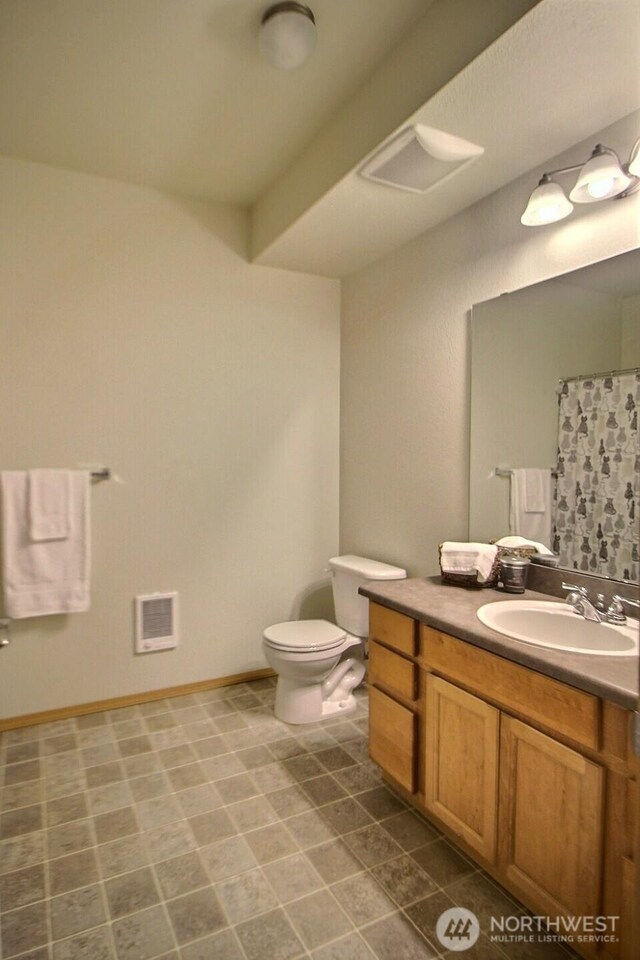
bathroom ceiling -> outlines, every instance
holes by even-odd
[[[296,72],[278,71],[260,58],[257,47],[259,23],[269,0],[2,0],[0,7],[0,153],[156,187],[186,195],[249,206],[302,149],[338,107],[364,82],[385,55],[430,7],[433,0],[311,0],[318,27],[318,48],[308,63]]]
[[[445,182],[420,196],[366,181],[359,173],[364,156],[318,197],[307,197],[305,207],[292,210],[287,220],[275,215],[312,165],[302,157],[259,202],[253,214],[254,259],[258,262],[332,276],[345,276],[385,255],[531,170],[531,192],[549,159],[559,155],[640,108],[640,4],[634,0],[541,0],[401,123],[420,123],[445,130],[485,147],[485,154]],[[638,128],[626,147],[627,151],[640,133]],[[587,158],[583,151],[572,162]]]
[[[257,41],[260,18],[271,0],[0,0],[0,154],[146,185],[184,195],[237,204],[251,209],[251,254],[254,262],[340,278],[377,259],[640,107],[639,61],[640,9],[637,0],[379,0],[310,0],[318,25],[318,48],[306,65],[294,72],[275,70],[258,56]],[[425,123],[484,146],[484,155],[450,180],[419,196],[363,180],[358,172],[368,153],[409,122]]]

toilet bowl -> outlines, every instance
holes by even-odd
[[[285,722],[295,724],[311,722],[339,714],[347,715],[355,710],[357,705],[352,691],[362,680],[365,673],[363,644],[360,638],[352,636],[325,620],[283,622],[270,627],[264,633],[263,650],[268,663],[278,675],[274,712],[277,717]]]
[[[274,711],[277,718],[287,723],[301,724],[352,713],[357,706],[353,691],[363,680],[365,673],[363,640],[368,634],[368,601],[358,594],[359,587],[368,580],[401,579],[406,578],[406,572],[400,568],[364,558],[348,555],[330,560],[337,625],[325,620],[286,621],[266,628],[263,637],[263,651],[267,661],[278,676]]]

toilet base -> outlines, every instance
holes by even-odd
[[[343,716],[349,715],[355,711],[357,707],[357,702],[353,694],[349,694],[347,698],[337,701],[327,700],[323,701],[322,712],[322,719],[324,719],[339,714]]]
[[[299,678],[293,679],[282,675],[278,675],[274,712],[277,719],[289,724],[306,724],[337,716],[346,716],[356,711],[357,703],[352,691],[363,679],[365,671],[364,665],[358,658],[350,657],[339,664],[324,682],[301,685]]]
[[[277,682],[274,712],[277,719],[289,724],[305,724],[340,715],[346,716],[356,711],[357,703],[352,693],[340,700],[322,699],[322,684],[299,688],[287,681],[287,678],[279,677]]]

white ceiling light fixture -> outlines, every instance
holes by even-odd
[[[372,181],[415,193],[424,193],[461,169],[484,153],[483,147],[443,131],[425,125],[417,124],[403,129],[373,154],[365,163],[360,171],[362,176]]]
[[[315,18],[311,9],[302,3],[294,2],[280,2],[268,7],[262,18],[259,41],[261,54],[275,67],[287,70],[296,69],[308,60],[316,46],[316,35]]]
[[[545,173],[532,193],[520,221],[527,226],[539,226],[556,222],[566,217],[572,212],[574,203],[591,203],[612,199],[622,199],[640,190],[640,138],[632,148],[629,162],[622,165],[616,152],[598,143],[587,161]],[[553,178],[579,170],[578,178],[567,199],[563,189]]]

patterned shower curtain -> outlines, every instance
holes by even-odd
[[[640,370],[585,379],[561,381],[559,391],[558,479],[556,484],[553,549],[560,555],[560,566],[611,578],[638,581],[640,562],[638,546],[638,513],[640,486],[640,457],[638,447],[638,406],[640,402]]]

